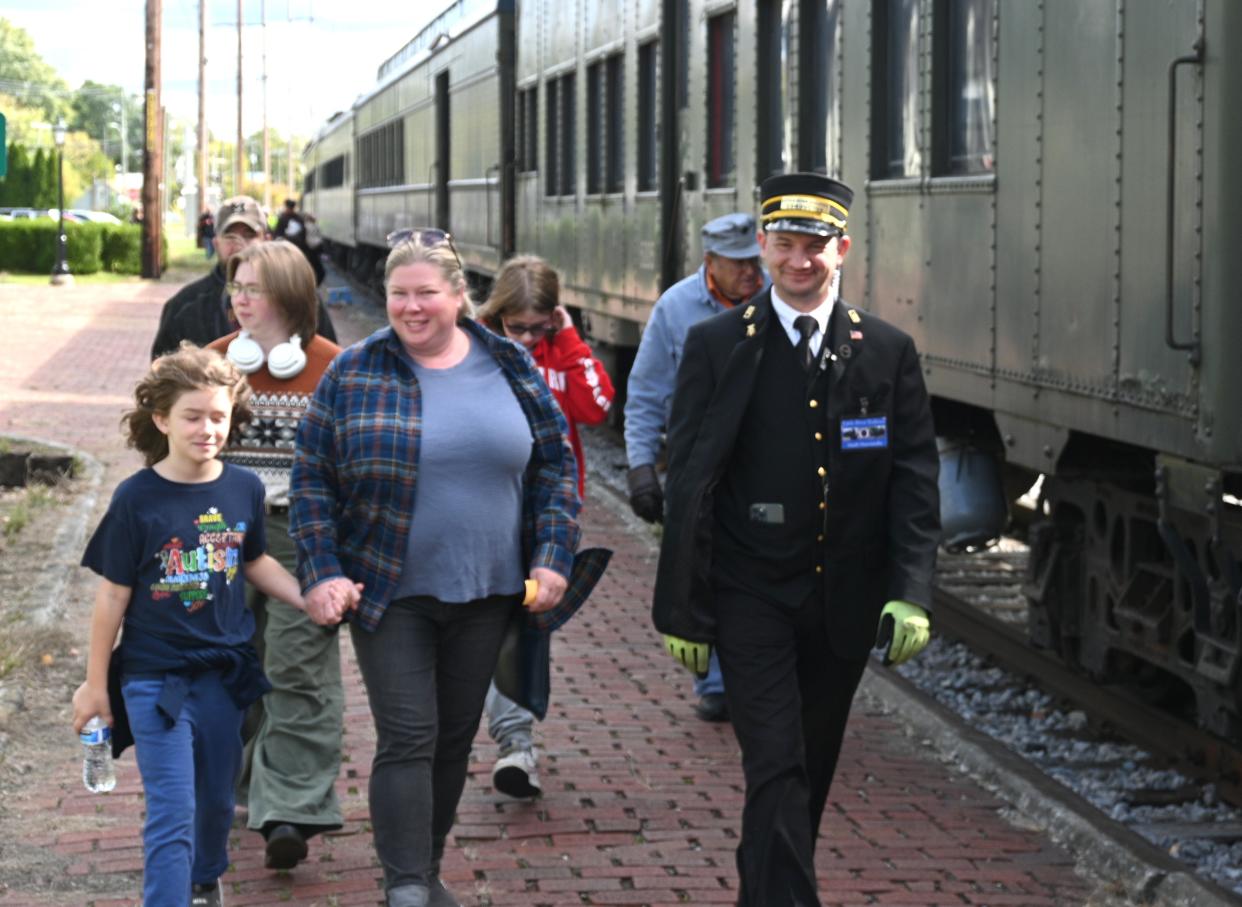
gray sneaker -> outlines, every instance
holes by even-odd
[[[535,751],[533,747],[512,750],[506,753],[495,763],[492,774],[493,787],[498,791],[516,799],[527,799],[539,796],[542,792],[538,775]]]
[[[219,880],[208,885],[192,884],[191,896],[190,907],[223,907],[224,903],[221,884]]]

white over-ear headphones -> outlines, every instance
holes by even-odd
[[[298,375],[307,365],[307,357],[303,350],[300,336],[295,334],[286,342],[275,345],[266,358],[269,373],[277,379],[286,380]],[[243,330],[227,347],[227,358],[232,362],[245,374],[251,374],[259,370],[266,361],[261,346],[251,338],[248,331]]]

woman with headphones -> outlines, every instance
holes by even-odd
[[[247,721],[254,735],[247,744],[241,787],[248,787],[248,827],[265,835],[267,868],[290,870],[307,855],[309,836],[341,827],[343,819],[334,788],[340,765],[343,701],[337,635],[317,625],[302,611],[250,588],[248,593],[257,624],[255,643],[273,689]],[[288,535],[289,487],[298,424],[321,376],[341,348],[316,333],[319,303],[313,271],[301,251],[289,242],[279,240],[251,245],[229,260],[227,275],[233,313],[241,329],[210,344],[246,373],[252,390],[253,421],[231,439],[222,459],[252,469],[263,480],[266,490],[269,553],[294,572],[297,553]]]

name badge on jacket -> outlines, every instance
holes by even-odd
[[[888,447],[887,416],[842,418],[840,425],[841,429],[841,447],[843,451],[882,448]]]

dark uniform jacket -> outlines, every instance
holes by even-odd
[[[177,349],[182,340],[188,340],[201,347],[236,330],[238,326],[229,319],[224,267],[218,264],[206,276],[185,286],[165,303],[151,351],[152,359]],[[335,343],[337,339],[330,316],[321,300],[318,305],[318,334]]]
[[[824,407],[827,469],[824,518],[825,543],[816,549],[824,570],[813,587],[822,590],[829,634],[836,655],[863,658],[874,643],[880,612],[888,600],[904,600],[930,609],[930,587],[939,533],[938,458],[929,403],[914,343],[907,334],[838,300],[820,354],[828,375],[819,380],[816,405]],[[770,331],[783,332],[766,289],[751,301],[691,327],[678,373],[669,424],[665,520],[652,615],[657,630],[694,641],[714,642],[715,624],[711,601],[713,542],[720,529],[714,492],[728,469],[751,397]],[[856,443],[855,431],[863,421],[882,426],[883,446]],[[780,470],[786,465],[775,461],[769,468]]]

